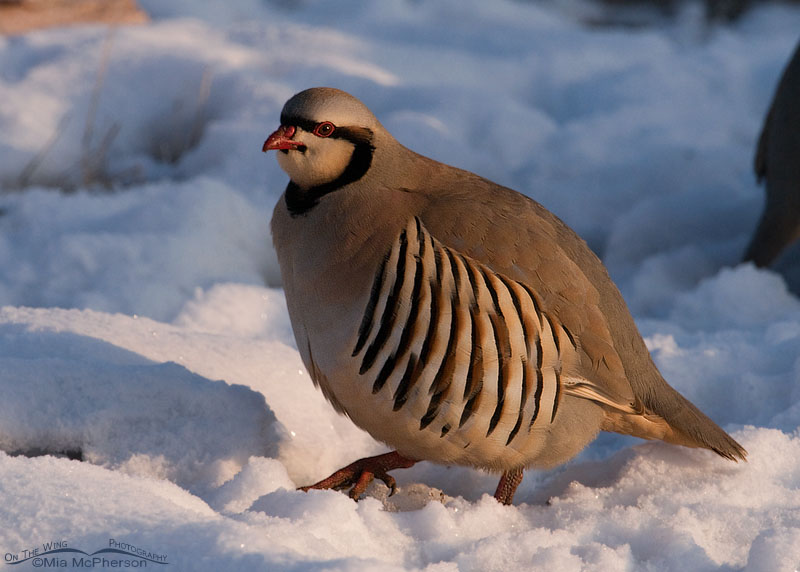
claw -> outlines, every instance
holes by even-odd
[[[349,496],[356,501],[364,493],[369,485],[376,477],[385,483],[390,489],[390,497],[397,491],[396,481],[392,476],[388,475],[388,471],[399,468],[408,468],[414,465],[416,461],[404,457],[395,451],[381,455],[360,459],[337,471],[328,477],[312,485],[297,488],[305,492],[312,489],[318,490],[327,489],[342,490],[350,488]]]
[[[390,491],[388,496],[393,496],[396,492],[397,488],[395,479],[387,474],[380,478],[385,484],[389,487]]]

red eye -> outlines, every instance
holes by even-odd
[[[329,137],[334,132],[335,128],[334,124],[330,122],[326,121],[320,123],[316,125],[313,131],[313,134],[320,137]]]

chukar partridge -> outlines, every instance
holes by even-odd
[[[525,467],[549,468],[571,459],[602,430],[710,449],[728,459],[744,459],[746,450],[661,378],[621,296],[599,259],[571,229],[537,202],[476,175],[421,156],[397,142],[363,103],[349,94],[332,88],[312,88],[294,95],[283,107],[280,126],[265,142],[262,150],[277,150],[277,160],[291,180],[274,210],[271,226],[297,346],[312,379],[337,410],[396,451],[357,461],[309,488],[352,487],[350,494],[356,499],[376,475],[394,489],[394,479],[386,472],[421,460],[477,467],[502,473],[495,497],[510,504]]]
[[[759,180],[766,179],[766,205],[754,235],[744,257],[744,261],[752,261],[758,266],[767,266],[774,262],[784,248],[800,238],[800,43],[785,69],[777,87],[758,142],[755,160],[755,170]]]

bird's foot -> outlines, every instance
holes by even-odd
[[[523,477],[523,468],[519,468],[503,472],[494,495],[495,499],[503,505],[508,505],[512,504],[513,497],[517,488],[522,481]]]
[[[313,489],[329,489],[342,490],[352,486],[348,495],[356,501],[363,494],[368,486],[376,477],[383,481],[390,489],[390,497],[396,490],[396,480],[387,473],[391,470],[401,468],[409,468],[417,462],[404,457],[395,451],[384,454],[360,459],[337,471],[328,477],[312,485],[301,487],[297,490],[307,491]]]

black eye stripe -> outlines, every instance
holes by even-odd
[[[282,114],[280,120],[282,125],[291,126],[295,126],[309,132],[313,132],[314,128],[316,127],[317,123],[298,117],[287,116]]]
[[[370,129],[361,127],[339,126],[332,123],[334,127],[334,131],[329,137],[333,139],[344,139],[356,145],[363,144],[371,145],[372,137],[373,133]],[[312,134],[319,123],[301,117],[282,114],[280,120],[282,125],[298,127]]]
[[[335,131],[329,136],[332,138],[344,139],[356,145],[363,145],[372,147],[372,143],[373,133],[370,129],[362,127],[336,127]]]

